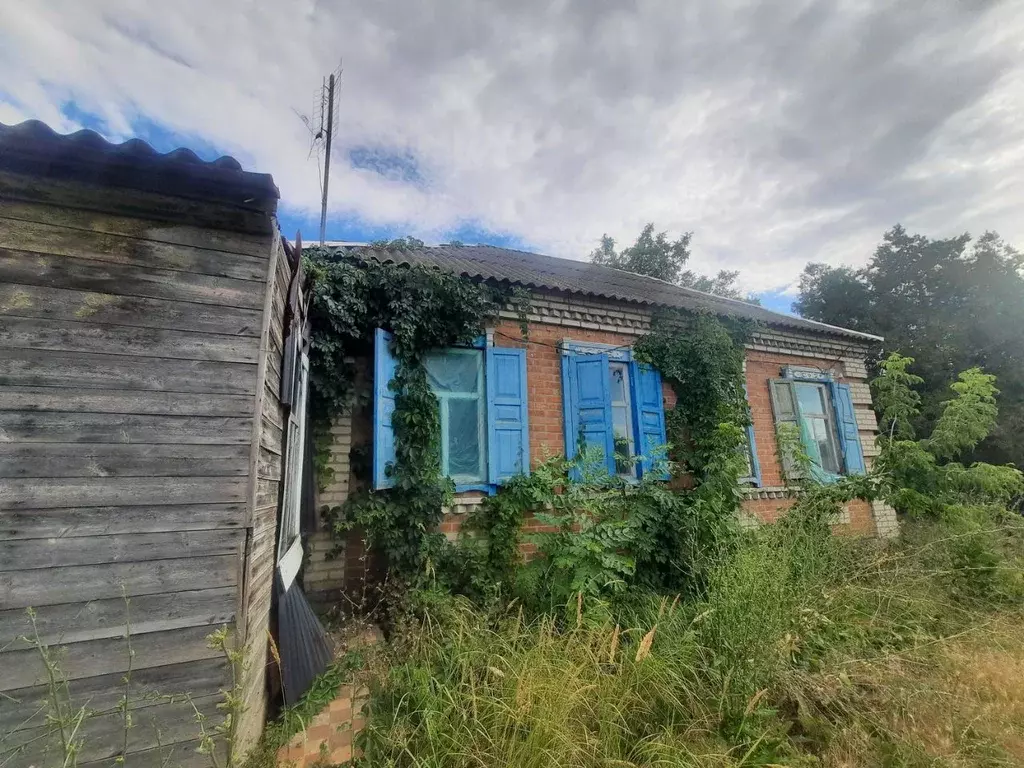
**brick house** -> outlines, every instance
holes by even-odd
[[[665,442],[664,411],[674,405],[674,393],[658,374],[632,360],[631,343],[649,330],[653,310],[664,306],[751,318],[760,323],[746,350],[746,383],[753,424],[748,431],[750,475],[743,481],[745,523],[772,522],[794,502],[777,459],[776,424],[785,420],[798,425],[817,474],[827,476],[866,471],[877,454],[875,421],[864,360],[879,337],[791,316],[611,268],[491,246],[439,246],[386,252],[354,247],[360,257],[434,266],[472,279],[523,287],[531,292],[528,341],[523,340],[518,315],[510,309],[502,312],[474,349],[440,350],[427,361],[428,374],[441,405],[444,470],[456,481],[456,501],[441,527],[448,535],[457,532],[463,515],[509,476],[552,455],[575,455],[577,435],[605,448],[608,471],[634,476],[657,469],[644,458],[650,447]],[[394,451],[389,419],[392,402],[387,386],[393,371],[385,333],[380,330],[365,384],[373,407],[347,415],[335,424],[331,463],[335,479],[320,495],[319,504],[341,504],[357,481],[350,468],[350,447],[371,443],[373,486],[388,486],[386,466]],[[359,540],[349,540],[345,558],[325,562],[322,555],[331,545],[328,532],[312,536],[313,557],[304,576],[308,591],[327,597],[364,567]],[[836,529],[870,535],[893,536],[897,530],[894,510],[883,503],[850,502]],[[614,459],[625,455],[639,457],[632,468]]]

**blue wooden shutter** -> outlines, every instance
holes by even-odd
[[[489,440],[488,451],[488,479],[491,484],[497,484],[518,474],[529,472],[529,443],[526,364],[526,351],[522,349],[492,347],[486,350],[486,379]]]
[[[651,366],[632,362],[630,366],[630,373],[633,384],[632,402],[633,406],[633,420],[635,425],[637,450],[642,456],[640,464],[641,476],[651,471],[654,458],[665,459],[664,448],[667,441],[661,377],[659,372]],[[669,472],[663,471],[659,473],[660,479],[669,479]]]
[[[566,456],[574,460],[584,447],[578,443],[581,437],[588,449],[598,445],[603,459],[598,466],[588,468],[592,471],[599,471],[602,464],[609,474],[615,474],[614,453],[614,439],[612,426],[609,359],[606,354],[590,355],[570,355],[563,357],[563,377],[565,416]]]
[[[746,383],[743,386],[745,397],[748,402],[748,417],[751,419],[746,428],[747,440],[747,444],[749,455],[749,459],[752,475],[741,479],[741,482],[750,482],[756,487],[761,487],[762,483],[762,478],[757,449],[755,433],[753,424],[752,411],[749,405],[749,395]]]
[[[850,385],[830,382],[830,389],[836,413],[839,441],[843,453],[845,470],[847,474],[863,474],[866,470],[852,399]]]
[[[398,363],[390,351],[390,343],[393,339],[393,335],[379,328],[375,330],[374,345],[374,388],[373,411],[373,489],[392,488],[396,481],[388,472],[389,465],[393,465],[396,459],[395,439],[392,418],[395,406],[395,393],[390,387],[390,382],[394,379]]]

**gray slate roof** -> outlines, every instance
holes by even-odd
[[[348,252],[361,258],[394,263],[428,265],[455,272],[469,278],[498,281],[532,288],[566,292],[645,305],[672,307],[694,310],[704,309],[720,314],[749,318],[773,326],[791,328],[866,341],[879,341],[880,337],[776,312],[741,301],[716,296],[649,277],[590,263],[488,245],[432,246],[386,250],[369,246],[344,248]]]
[[[143,140],[133,139],[120,143],[111,143],[94,131],[82,130],[66,135],[58,134],[39,120],[28,120],[15,125],[0,124],[0,171],[146,191],[272,213],[276,210],[279,192],[270,175],[244,171],[238,161],[227,155],[212,161],[204,161],[191,150],[182,148],[161,154]]]

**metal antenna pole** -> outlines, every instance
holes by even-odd
[[[335,76],[332,72],[328,80],[327,107],[327,124],[325,142],[325,159],[322,198],[322,205],[320,227],[320,245],[323,246],[325,242],[326,223],[328,200],[329,178],[333,122]]]

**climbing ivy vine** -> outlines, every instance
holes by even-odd
[[[386,251],[364,259],[335,249],[307,249],[306,266],[310,279],[312,339],[310,356],[311,414],[317,449],[317,467],[320,478],[330,477],[326,461],[331,444],[330,424],[347,409],[361,406],[355,390],[356,358],[372,358],[374,330],[381,327],[393,334],[392,351],[396,359],[394,426],[397,458],[391,471],[395,487],[379,492],[355,491],[344,504],[327,512],[333,528],[338,535],[355,526],[364,530],[370,547],[382,553],[395,576],[408,579],[420,574],[444,541],[437,529],[454,487],[440,473],[440,430],[438,404],[428,385],[422,357],[433,349],[469,344],[484,332],[484,323],[506,303],[505,292],[431,267],[398,265],[386,260]]]

